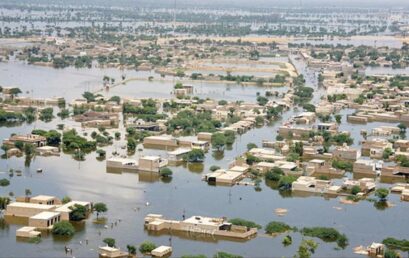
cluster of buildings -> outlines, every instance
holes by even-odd
[[[31,197],[17,197],[15,202],[13,202],[7,205],[4,215],[6,220],[12,223],[16,221],[22,222],[27,225],[16,230],[16,237],[28,237],[28,238],[41,236],[41,231],[47,230],[51,230],[56,223],[62,221],[69,221],[71,212],[74,211],[70,208],[79,205],[84,206],[89,214],[92,210],[92,203],[81,201],[73,201],[63,204],[61,200],[53,196],[41,195]]]

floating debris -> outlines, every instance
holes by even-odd
[[[276,210],[274,211],[276,215],[281,216],[285,216],[287,214],[288,210],[283,208],[276,208],[278,209],[274,209]]]

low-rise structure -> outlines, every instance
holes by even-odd
[[[244,226],[237,226],[227,222],[225,218],[214,218],[198,216],[193,216],[182,221],[170,220],[163,218],[163,215],[155,214],[148,214],[145,218],[145,228],[150,231],[155,231],[157,232],[162,231],[166,232],[171,233],[171,231],[178,231],[199,233],[205,235],[217,236],[221,237],[234,238],[246,240],[254,237],[257,233],[257,228],[248,228]]]
[[[160,257],[167,256],[171,255],[172,251],[172,247],[166,246],[160,246],[151,251],[151,255],[154,257]]]
[[[168,160],[166,159],[164,159],[158,156],[145,156],[139,158],[139,165],[138,170],[143,171],[155,172],[159,172],[161,168],[162,168],[168,165]]]
[[[30,134],[26,134],[28,135],[12,135],[10,138],[6,139],[3,140],[3,144],[8,145],[14,146],[16,142],[21,142],[25,144],[31,144],[35,146],[36,147],[41,147],[46,145],[46,137],[38,135]]]
[[[353,171],[354,173],[363,174],[369,175],[376,176],[376,163],[372,160],[359,159],[353,163]]]
[[[55,212],[45,211],[30,217],[28,225],[31,227],[34,227],[38,229],[52,229],[53,225],[61,220],[61,215],[59,212]]]
[[[33,227],[25,226],[16,230],[16,237],[29,238],[39,237],[41,236],[41,232],[36,230],[36,227]]]
[[[105,246],[103,247],[99,247],[99,257],[102,258],[127,258],[129,254],[126,252],[121,251],[119,248]]]
[[[340,160],[347,161],[352,161],[352,162],[358,159],[361,155],[361,154],[360,150],[354,148],[346,145],[342,146],[336,147],[334,151],[333,152],[333,158]]]
[[[306,176],[302,176],[292,183],[292,191],[297,191],[315,193],[327,193],[328,190],[331,186],[331,182],[328,180],[320,180],[315,178],[315,177]],[[340,186],[339,189],[333,189],[331,190],[336,192],[340,191]]]

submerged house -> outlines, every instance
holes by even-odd
[[[91,202],[72,201],[65,204],[62,204],[61,200],[53,196],[40,195],[35,197],[15,198],[18,201],[8,204],[4,215],[6,219],[23,219],[27,223],[28,227],[24,227],[17,230],[16,235],[20,237],[35,237],[40,235],[37,231],[38,229],[43,230],[51,230],[56,223],[62,221],[70,221],[70,215],[74,211],[70,208],[79,205],[84,206],[87,212],[91,212],[92,206]]]
[[[219,169],[215,171],[204,175],[203,179],[209,183],[219,184],[232,185],[238,182],[243,179],[244,175],[244,172],[232,171],[234,170],[232,170]]]
[[[120,169],[136,171],[159,172],[161,168],[162,168],[168,165],[168,160],[162,158],[158,156],[143,156],[145,157],[140,157],[138,161],[136,160],[123,158],[119,158],[115,157],[111,158],[106,161],[106,165],[107,169]]]
[[[216,218],[197,216],[193,216],[182,221],[173,220],[165,219],[163,215],[157,214],[148,214],[145,218],[145,228],[150,231],[154,231],[159,232],[161,231],[169,233],[173,231],[192,232],[207,235],[232,238],[245,239],[249,239],[253,237],[257,234],[257,228],[248,228],[244,226],[237,226],[230,223],[224,218]]]
[[[342,187],[338,186],[333,186],[329,180],[320,180],[315,178],[315,177],[306,176],[302,176],[292,183],[292,191],[308,192],[313,193],[336,193],[340,191]]]
[[[31,144],[35,146],[36,147],[41,147],[46,145],[47,141],[46,137],[38,135],[32,134],[28,134],[26,135],[12,135],[10,138],[6,139],[3,140],[3,144],[7,145],[11,145],[14,146],[16,142],[21,142],[25,144]]]

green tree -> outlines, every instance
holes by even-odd
[[[220,252],[222,251],[218,252],[212,257],[215,258],[243,258],[242,256],[229,253],[225,252]]]
[[[121,100],[122,99],[118,96],[112,96],[109,100],[109,101],[116,102],[118,104],[120,104]]]
[[[135,246],[133,245],[128,245],[126,246],[129,254],[134,255],[135,255],[137,250]]]
[[[400,258],[400,255],[395,251],[391,249],[386,249],[384,253],[384,258]]]
[[[226,143],[226,138],[224,134],[220,133],[216,133],[212,135],[211,139],[211,143],[213,148],[219,151],[223,149]]]
[[[298,258],[310,258],[312,254],[313,254],[318,246],[318,244],[314,241],[310,239],[306,239],[302,241],[297,252]]]
[[[343,115],[337,114],[336,113],[335,118],[336,122],[339,124],[341,124],[342,116]]]
[[[166,167],[162,168],[161,168],[159,173],[161,177],[171,177],[173,173],[171,169]]]
[[[20,150],[23,150],[24,146],[24,143],[20,141],[15,141],[14,144],[14,146]]]
[[[0,197],[0,211],[6,209],[7,206],[10,202],[11,201],[9,197]]]
[[[189,162],[203,162],[203,161],[205,157],[204,151],[200,149],[192,149],[190,152],[185,155],[184,154],[183,160]]]
[[[128,152],[134,152],[135,150],[137,145],[136,144],[135,140],[132,138],[128,138],[127,144],[127,148]]]
[[[4,178],[2,179],[0,179],[0,186],[4,187],[10,185],[10,181],[8,179]]]
[[[376,195],[379,199],[379,201],[384,202],[387,200],[387,196],[389,195],[389,190],[385,188],[378,188],[375,192],[375,197]]]
[[[116,241],[114,238],[107,238],[103,239],[103,241],[107,246],[111,247],[115,247]]]
[[[141,243],[139,247],[139,251],[143,254],[145,254],[149,253],[156,248],[156,246],[153,242],[147,241],[145,241]]]
[[[87,91],[85,92],[84,92],[82,96],[83,96],[83,98],[87,100],[88,103],[91,102],[95,101],[96,96],[92,93]]]
[[[360,191],[361,193],[361,188],[358,186],[356,185],[351,188],[351,194],[353,195],[357,195]]]
[[[259,147],[254,143],[248,143],[247,146],[247,150],[249,151],[254,148],[255,148]]]
[[[100,213],[104,213],[108,211],[108,209],[105,203],[100,202],[93,204],[93,211],[97,212],[97,218],[98,218]]]
[[[400,128],[401,133],[406,133],[407,126],[405,124],[401,123],[399,123],[398,126],[399,130]]]
[[[214,165],[213,165],[208,169],[213,172],[220,169],[220,166]]]
[[[65,204],[71,202],[71,198],[68,196],[64,196],[62,199],[62,203]]]
[[[56,223],[55,223],[53,227],[52,232],[54,235],[67,236],[73,236],[75,232],[75,230],[72,224],[67,221],[61,221]]]
[[[265,230],[267,234],[272,234],[283,233],[287,231],[291,230],[291,227],[283,222],[273,221],[266,225]]]
[[[76,204],[73,206],[69,207],[72,212],[70,214],[70,220],[75,221],[81,221],[85,219],[87,215],[87,210],[85,206],[77,204]]]
[[[288,235],[284,237],[282,241],[282,243],[284,246],[288,246],[292,244],[292,237],[289,235]]]
[[[261,225],[258,224],[252,221],[247,220],[240,218],[232,218],[234,219],[230,219],[229,222],[230,223],[234,225],[241,226],[246,226],[248,228],[255,228],[260,229],[262,228]]]

